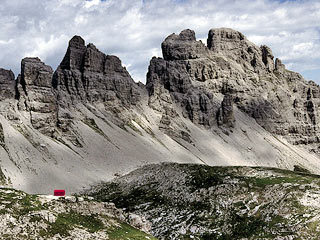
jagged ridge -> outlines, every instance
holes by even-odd
[[[319,86],[312,82],[305,81],[299,74],[286,70],[280,59],[275,59],[269,47],[265,46],[257,47],[242,34],[234,30],[222,28],[209,30],[207,46],[196,40],[194,31],[187,30],[168,36],[162,44],[163,58],[151,58],[146,85],[135,83],[116,56],[105,55],[92,44],[86,45],[82,37],[76,36],[70,40],[67,51],[60,65],[55,71],[37,58],[24,58],[21,64],[21,73],[15,81],[12,71],[0,70],[0,90],[3,94],[1,99],[0,118],[3,139],[0,150],[3,160],[1,164],[6,181],[21,189],[37,192],[48,192],[55,186],[67,187],[70,191],[79,190],[84,185],[130,171],[142,164],[165,161],[203,163],[211,165],[265,165],[292,169],[294,165],[301,165],[315,172],[320,172],[318,164],[319,129],[318,124]]]

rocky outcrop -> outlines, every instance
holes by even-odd
[[[21,63],[21,74],[18,78],[17,82],[18,86],[18,94],[19,102],[18,106],[19,110],[24,110],[30,112],[30,119],[31,123],[35,129],[37,129],[44,134],[51,136],[53,136],[57,122],[57,108],[56,97],[52,90],[52,81],[53,71],[51,67],[46,65],[38,58],[24,58]]]
[[[84,59],[84,55],[86,51],[85,42],[80,36],[75,36],[69,41],[69,45],[66,53],[60,65],[61,69],[73,70],[77,70],[81,71],[83,69]]]
[[[208,34],[207,47],[200,41],[196,40],[194,31],[187,29],[178,34],[169,35],[162,44],[163,58],[155,58],[151,59],[147,77],[148,103],[150,107],[161,114],[159,128],[172,137],[186,139],[188,131],[180,117],[179,112],[194,123],[209,128],[217,126],[234,127],[236,119],[235,110],[239,110],[254,118],[262,127],[272,133],[285,136],[293,144],[317,144],[320,140],[318,121],[319,89],[318,85],[304,80],[301,75],[287,70],[278,57],[274,62],[274,57],[270,48],[266,46],[257,47],[238,31],[223,28],[221,29],[211,29]],[[130,109],[139,103],[142,87],[135,83],[121,63],[120,58],[103,54],[92,44],[86,45],[82,37],[76,36],[70,40],[66,54],[55,73],[37,58],[27,58],[22,61],[21,75],[17,79],[16,95],[19,99],[19,109],[29,111],[32,125],[46,135],[53,136],[58,131],[71,136],[72,124],[76,117],[72,110],[79,103],[86,105],[91,104],[108,119],[113,119],[119,126],[128,123],[132,117]],[[0,74],[3,84],[4,98],[14,97],[13,73],[1,69]]]
[[[200,41],[196,41],[195,34],[192,30],[184,30],[179,35],[173,34],[166,38],[162,45],[162,50],[164,59],[158,58],[153,58],[150,63],[149,70],[147,76],[147,88],[149,92],[149,106],[162,113],[162,119],[171,124],[176,122],[175,132],[187,130],[176,126],[182,126],[181,122],[176,114],[169,114],[175,111],[170,110],[181,107],[183,116],[189,119],[194,123],[207,127],[211,127],[216,124],[216,113],[220,104],[214,97],[212,93],[206,88],[201,86],[201,83],[205,83],[209,79],[217,77],[216,64],[208,60],[210,53],[209,49]],[[165,129],[163,125],[163,121],[161,119],[161,129]],[[170,136],[174,136],[171,131]],[[199,84],[194,83],[199,82]]]
[[[275,70],[280,73],[283,73],[285,70],[285,66],[281,61],[280,59],[276,58],[275,63]]]
[[[232,29],[226,28],[220,28],[218,29],[211,29],[208,34],[207,45],[209,49],[213,52],[220,54],[227,57],[232,60],[241,65],[245,72],[253,71],[261,73],[267,70],[273,71],[273,56],[271,50],[266,46],[261,46],[261,49],[252,43],[241,33]]]
[[[133,80],[125,68],[123,67],[119,58],[115,56],[106,55],[100,51],[91,43],[86,46],[84,40],[78,36],[74,36],[70,41],[67,51],[61,63],[53,75],[52,85],[57,95],[58,109],[58,127],[72,138],[71,127],[74,117],[70,109],[74,108],[79,103],[86,104],[92,104],[108,118],[111,118],[115,124],[122,125],[131,118],[130,114],[127,110],[131,108],[131,106],[136,105],[140,98],[139,87]]]
[[[181,60],[194,59],[199,58],[205,55],[207,51],[207,49],[203,43],[201,41],[197,42],[196,40],[195,33],[193,30],[187,29],[182,31],[179,35],[173,34],[172,34],[166,38],[164,42],[162,44],[162,48],[163,56],[165,60]]]
[[[232,95],[228,94],[226,95],[225,95],[222,102],[221,101],[221,106],[218,111],[217,114],[217,122],[219,126],[234,127],[235,121],[235,119],[233,109],[233,99]]]
[[[75,36],[70,41],[67,51],[63,60],[54,74],[53,82],[53,86],[58,92],[60,105],[66,107],[76,102],[76,100],[88,101],[92,103],[97,102],[104,102],[110,105],[117,106],[121,105],[128,107],[132,104],[136,104],[139,99],[138,87],[137,86],[124,67],[122,67],[119,57],[106,55],[98,50],[93,44],[88,44],[86,47],[84,41],[80,36]]]
[[[174,132],[188,132],[180,117],[180,113],[194,123],[209,128],[220,126],[233,127],[236,120],[235,111],[239,110],[254,118],[261,126],[272,133],[282,135],[295,144],[320,143],[318,107],[320,103],[320,87],[314,83],[305,81],[301,75],[287,70],[278,58],[274,59],[271,49],[264,45],[259,47],[250,42],[242,33],[228,28],[210,29],[206,45],[196,40],[195,32],[189,29],[184,30],[179,34],[172,34],[166,38],[162,44],[163,58],[155,58],[151,60],[147,76],[148,104],[151,108],[161,114],[160,128],[171,135],[184,137]],[[66,54],[55,72],[37,58],[26,58],[22,60],[21,73],[15,82],[12,71],[0,69],[0,84],[1,100],[19,98],[18,109],[29,112],[32,126],[47,135],[52,136],[58,131],[68,134],[76,117],[74,114],[77,104],[90,105],[90,111],[94,108],[94,114],[98,111],[107,119],[112,119],[119,125],[124,125],[132,119],[132,108],[138,104],[144,87],[135,83],[121,63],[118,57],[104,54],[91,43],[86,46],[84,40],[79,36],[74,36],[70,41]],[[17,115],[7,114],[9,119],[15,119]],[[15,111],[10,107],[10,113]]]
[[[195,90],[197,91],[191,91],[187,94],[182,106],[184,107],[184,115],[189,117],[190,120],[195,123],[206,126],[212,126],[214,121],[215,111],[214,113],[214,108],[212,102],[212,95],[206,93],[199,90]]]
[[[267,46],[264,45],[260,47],[260,49],[262,53],[262,60],[265,66],[269,72],[272,72],[275,68],[274,56],[273,55],[271,49]]]
[[[109,179],[126,171],[147,163],[167,161],[202,163],[209,165],[267,165],[292,169],[295,164],[319,173],[320,134],[319,123],[320,87],[315,83],[305,81],[300,74],[287,70],[278,58],[274,59],[271,49],[266,46],[257,47],[242,34],[231,29],[211,29],[208,35],[208,47],[196,39],[193,30],[185,30],[178,34],[171,34],[162,44],[163,58],[152,58],[149,66],[146,86],[134,82],[118,57],[104,54],[92,44],[86,45],[82,37],[76,36],[70,40],[66,54],[55,72],[37,58],[26,58],[22,60],[21,73],[15,82],[12,71],[0,70],[0,123],[3,127],[3,136],[0,140],[1,167],[6,178],[23,189],[45,192],[59,184],[76,190],[102,178]],[[302,148],[292,144],[304,144]]]
[[[13,99],[15,96],[15,79],[14,74],[11,70],[7,70],[0,68],[0,100],[9,99]]]
[[[136,105],[140,98],[139,87],[133,80],[122,64],[118,57],[106,55],[100,51],[91,43],[86,46],[84,40],[78,36],[74,36],[70,41],[67,51],[61,63],[55,72],[37,58],[26,58],[21,61],[21,73],[15,82],[12,71],[0,70],[0,85],[2,80],[3,86],[0,90],[4,92],[3,97],[7,98],[15,96],[18,100],[18,110],[22,111],[26,111],[30,113],[30,121],[33,127],[48,136],[56,138],[60,136],[59,132],[78,146],[78,141],[72,128],[72,124],[77,117],[74,113],[77,108],[77,104],[94,104],[98,110],[112,117],[125,121],[127,116],[123,113],[133,105]],[[12,87],[10,84],[12,80]]]

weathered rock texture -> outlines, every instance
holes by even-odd
[[[13,99],[15,96],[15,78],[13,73],[11,70],[7,70],[0,68],[0,98],[1,100],[8,99]]]
[[[219,126],[223,126],[224,125],[228,127],[234,127],[235,117],[234,118],[233,105],[233,100],[232,95],[225,95],[222,102],[221,101],[221,106],[218,111],[217,114],[217,122]]]
[[[70,40],[67,52],[62,62],[54,74],[53,83],[54,88],[58,90],[59,100],[64,100],[65,105],[72,103],[76,100],[86,100],[92,103],[99,102],[103,102],[112,103],[114,106],[119,105],[126,107],[136,104],[139,98],[138,87],[124,67],[122,67],[119,57],[106,55],[100,51],[91,43],[86,46],[84,41],[80,36],[75,36]]]
[[[302,144],[319,143],[319,114],[317,110],[319,103],[319,86],[312,81],[308,82],[304,80],[300,74],[286,70],[284,66],[279,59],[275,60],[270,48],[264,45],[259,48],[248,40],[242,33],[231,29],[223,28],[219,29],[211,29],[208,34],[207,47],[195,39],[194,31],[184,30],[178,35],[173,34],[166,38],[162,45],[163,59],[155,57],[151,60],[147,77],[147,86],[150,96],[149,105],[154,109],[163,113],[167,119],[175,119],[174,115],[168,113],[167,109],[174,109],[173,102],[182,109],[185,117],[189,118],[192,122],[211,128],[215,125],[233,127],[236,120],[233,113],[233,105],[253,118],[263,127],[271,133],[285,136],[292,144]]]
[[[18,103],[19,110],[24,110],[30,112],[30,119],[32,126],[36,129],[49,136],[53,136],[57,120],[57,108],[56,97],[52,90],[52,81],[53,71],[51,67],[46,65],[38,58],[24,58],[21,63],[21,74],[18,78],[18,91],[19,105]]]
[[[192,30],[187,29],[182,31],[179,35],[173,34],[172,34],[166,38],[164,42],[162,44],[163,56],[165,60],[180,60],[195,59],[200,57],[205,54],[206,54],[207,50],[205,46],[202,42],[198,42],[196,41],[195,32]]]
[[[69,110],[80,102],[84,104],[91,103],[105,115],[115,115],[115,122],[122,124],[130,119],[126,110],[139,101],[139,93],[138,86],[133,80],[125,68],[123,67],[119,58],[115,56],[106,55],[100,51],[91,43],[86,46],[84,40],[78,36],[74,36],[70,41],[67,51],[64,58],[58,68],[55,72],[53,77],[52,84],[57,94],[57,99],[59,107],[58,114],[58,126],[65,132],[70,132],[73,116]]]
[[[138,86],[133,80],[121,63],[119,57],[106,55],[101,52],[92,44],[85,45],[84,41],[80,36],[75,36],[70,40],[68,48],[64,58],[56,71],[54,73],[51,67],[46,65],[37,58],[26,58],[21,61],[21,73],[18,77],[15,90],[15,83],[12,71],[2,70],[0,71],[2,83],[1,91],[3,91],[3,97],[8,98],[16,96],[19,101],[18,106],[19,110],[30,112],[30,120],[33,127],[42,133],[55,138],[60,138],[59,131],[70,140],[73,144],[78,145],[78,140],[72,126],[75,115],[72,110],[77,108],[77,104],[81,103],[85,105],[88,103],[98,106],[100,103],[100,110],[107,115],[115,115],[115,118],[119,118],[118,122],[130,121],[122,114],[139,100]]]

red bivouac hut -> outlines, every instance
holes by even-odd
[[[65,190],[54,190],[54,196],[65,196]]]

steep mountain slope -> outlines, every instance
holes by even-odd
[[[109,239],[113,240],[126,239],[156,239],[147,233],[137,229],[138,228],[147,231],[149,227],[148,223],[138,216],[126,214],[112,204],[108,203],[100,203],[80,197],[57,198],[57,197],[41,195],[41,196],[27,194],[23,192],[12,189],[0,188],[0,202],[1,206],[0,213],[0,238],[3,239]],[[137,227],[136,229],[128,224],[128,222]]]
[[[307,82],[298,74],[286,70],[280,60],[273,61],[271,50],[267,46],[257,47],[238,32],[230,29],[212,29],[208,34],[208,47],[195,39],[195,32],[186,29],[178,35],[172,34],[162,43],[163,58],[153,58],[150,62],[146,86],[133,80],[116,56],[105,55],[92,44],[86,45],[82,37],[76,36],[70,40],[67,51],[60,65],[55,71],[37,58],[24,58],[21,63],[21,73],[15,81],[12,71],[0,69],[0,123],[2,127],[0,137],[0,164],[3,174],[2,183],[33,193],[49,193],[54,188],[65,188],[69,194],[97,181],[110,179],[149,163],[169,162],[223,165],[269,166],[292,169],[294,165],[301,165],[315,173],[320,173],[318,150],[318,104],[319,86],[312,82]]]
[[[160,239],[301,239],[319,239],[320,235],[319,222],[320,211],[319,192],[320,176],[272,168],[254,167],[214,167],[192,164],[163,163],[145,166],[111,182],[99,184],[86,193],[99,200],[106,201],[113,201],[117,207],[124,208],[126,212],[134,213],[143,216],[151,222],[151,233]]]

